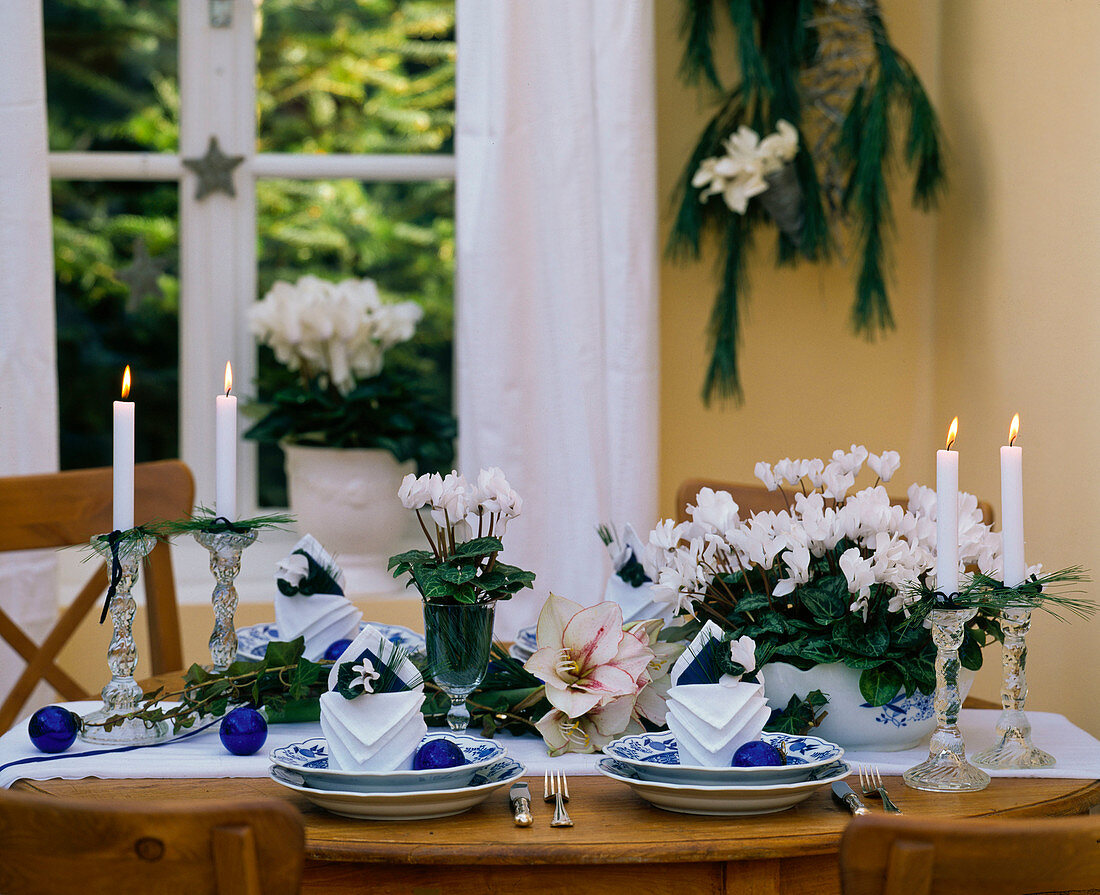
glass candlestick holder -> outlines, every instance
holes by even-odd
[[[976,608],[934,608],[931,614],[932,636],[938,652],[935,664],[937,682],[933,703],[938,724],[930,740],[929,759],[904,772],[904,783],[915,789],[952,792],[979,791],[989,785],[990,777],[967,761],[963,738],[957,724],[962,701],[958,683],[960,665],[959,654],[967,622],[976,615]]]
[[[213,672],[223,672],[235,660],[238,646],[234,618],[239,598],[233,582],[240,571],[242,551],[256,541],[257,534],[255,530],[240,532],[228,530],[218,532],[200,531],[194,532],[195,540],[210,552],[210,569],[215,579],[215,585],[212,595],[212,604],[215,618],[213,631],[209,641]]]
[[[121,538],[113,546],[104,536],[98,536],[91,541],[93,549],[107,561],[113,581],[117,573],[114,596],[110,598],[109,610],[113,629],[106,660],[111,672],[111,679],[102,691],[103,706],[82,718],[80,736],[85,742],[114,746],[147,745],[163,740],[169,735],[169,726],[163,722],[150,723],[134,718],[116,722],[108,730],[103,723],[110,718],[137,711],[144,692],[132,677],[137,661],[137,651],[132,629],[136,606],[132,589],[138,577],[141,561],[155,547],[156,539],[148,534]]]
[[[1023,709],[1027,694],[1026,673],[1026,636],[1030,628],[1032,610],[1023,608],[1006,608],[1000,612],[1000,621],[1004,638],[1002,656],[1002,683],[1001,696],[1002,710],[995,729],[997,740],[991,747],[972,757],[975,764],[991,768],[1018,769],[1052,767],[1056,762],[1054,756],[1036,747],[1031,741],[1031,726]]]

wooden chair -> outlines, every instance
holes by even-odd
[[[119,802],[86,802],[9,791],[0,793],[0,891],[8,895],[53,895],[74,890],[87,894],[140,892],[188,895],[288,895],[299,892],[304,858],[304,833],[300,814],[288,803],[273,799],[248,802],[204,801],[161,803]]]
[[[109,467],[47,474],[0,478],[0,552],[70,546],[87,544],[94,535],[111,531],[112,524],[112,472]],[[39,646],[0,608],[0,635],[28,664],[0,706],[0,733],[9,728],[40,681],[45,680],[67,700],[86,698],[88,691],[55,664],[56,657],[91,608],[97,607],[108,586],[107,564],[95,561],[93,575]],[[169,545],[161,542],[144,561],[141,577],[145,587],[152,670],[154,675],[182,668],[182,650]],[[135,523],[186,517],[193,509],[194,483],[188,466],[177,460],[137,464],[135,476]]]
[[[846,895],[1011,895],[1027,893],[1100,892],[1100,817],[1013,820],[894,818],[872,815],[852,819],[843,836],[839,852],[842,892]]]
[[[689,504],[694,505],[697,494],[704,486],[716,491],[728,491],[738,505],[742,519],[753,513],[784,510],[788,507],[783,496],[779,491],[769,491],[761,484],[742,484],[713,480],[692,478],[686,480],[679,486],[676,496],[676,522],[688,520],[686,508]],[[993,508],[988,502],[979,500],[978,505],[982,512],[983,522],[991,525],[994,518]],[[906,506],[908,497],[895,497],[890,499],[895,505]],[[788,495],[793,499],[788,488]]]

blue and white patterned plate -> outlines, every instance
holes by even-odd
[[[656,782],[719,785],[753,784],[798,782],[809,778],[814,770],[837,761],[845,754],[841,747],[815,736],[798,736],[780,733],[762,733],[761,738],[783,751],[788,759],[784,766],[738,767],[707,767],[681,764],[676,737],[670,732],[624,736],[604,747],[604,753],[635,769],[642,779]]]
[[[597,768],[604,775],[628,786],[641,798],[662,809],[682,813],[718,816],[755,815],[782,811],[808,798],[818,790],[849,775],[851,766],[841,760],[811,770],[809,779],[790,782],[763,782],[752,785],[739,784],[711,785],[691,782],[671,783],[642,779],[637,765],[629,765],[606,756],[598,761]]]
[[[413,820],[443,817],[461,813],[484,801],[496,791],[520,778],[526,772],[524,765],[510,758],[503,758],[493,764],[477,771],[466,786],[447,789],[433,789],[398,792],[337,791],[317,789],[306,784],[300,774],[274,765],[270,771],[271,778],[280,785],[300,793],[311,802],[329,811],[346,817],[382,820]]]
[[[422,742],[438,739],[448,739],[458,744],[468,762],[458,767],[433,770],[363,771],[348,771],[329,767],[329,753],[326,740],[320,736],[273,750],[269,757],[275,765],[299,775],[307,786],[317,789],[335,791],[380,792],[408,792],[456,788],[468,785],[479,771],[506,757],[506,747],[496,742],[462,734],[429,734]]]
[[[280,639],[275,622],[251,625],[237,629],[238,644],[236,659],[243,661],[262,661],[268,643]],[[426,650],[424,637],[404,627],[371,622],[373,626],[381,631],[390,640],[404,647],[411,655],[424,654]],[[360,631],[369,623],[360,622]]]
[[[514,642],[509,651],[512,656],[520,661],[525,661],[538,649],[536,633],[537,633],[537,625],[523,628],[517,631]]]

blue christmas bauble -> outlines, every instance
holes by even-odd
[[[230,752],[236,755],[253,755],[264,745],[267,735],[267,722],[261,713],[247,705],[235,709],[225,716],[220,725],[219,733],[222,744]]]
[[[413,770],[432,770],[456,767],[467,763],[464,754],[457,744],[447,738],[437,738],[422,744],[418,749],[414,757]]]
[[[783,753],[776,747],[769,743],[757,740],[748,742],[739,747],[734,754],[731,766],[737,767],[782,766],[786,763]]]
[[[40,709],[33,714],[29,722],[28,731],[32,744],[41,751],[47,753],[61,753],[72,745],[76,738],[81,719],[73,712],[60,706],[52,705]]]
[[[336,661],[350,645],[352,641],[349,639],[340,639],[330,644],[323,655],[323,659],[329,661]]]

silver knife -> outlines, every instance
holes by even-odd
[[[847,807],[852,814],[857,816],[871,814],[859,797],[851,788],[848,784],[842,781],[832,783],[832,791],[834,800]]]
[[[532,825],[533,819],[530,808],[531,804],[531,798],[528,784],[523,782],[513,784],[510,790],[510,799],[515,825],[522,827],[528,827]]]

